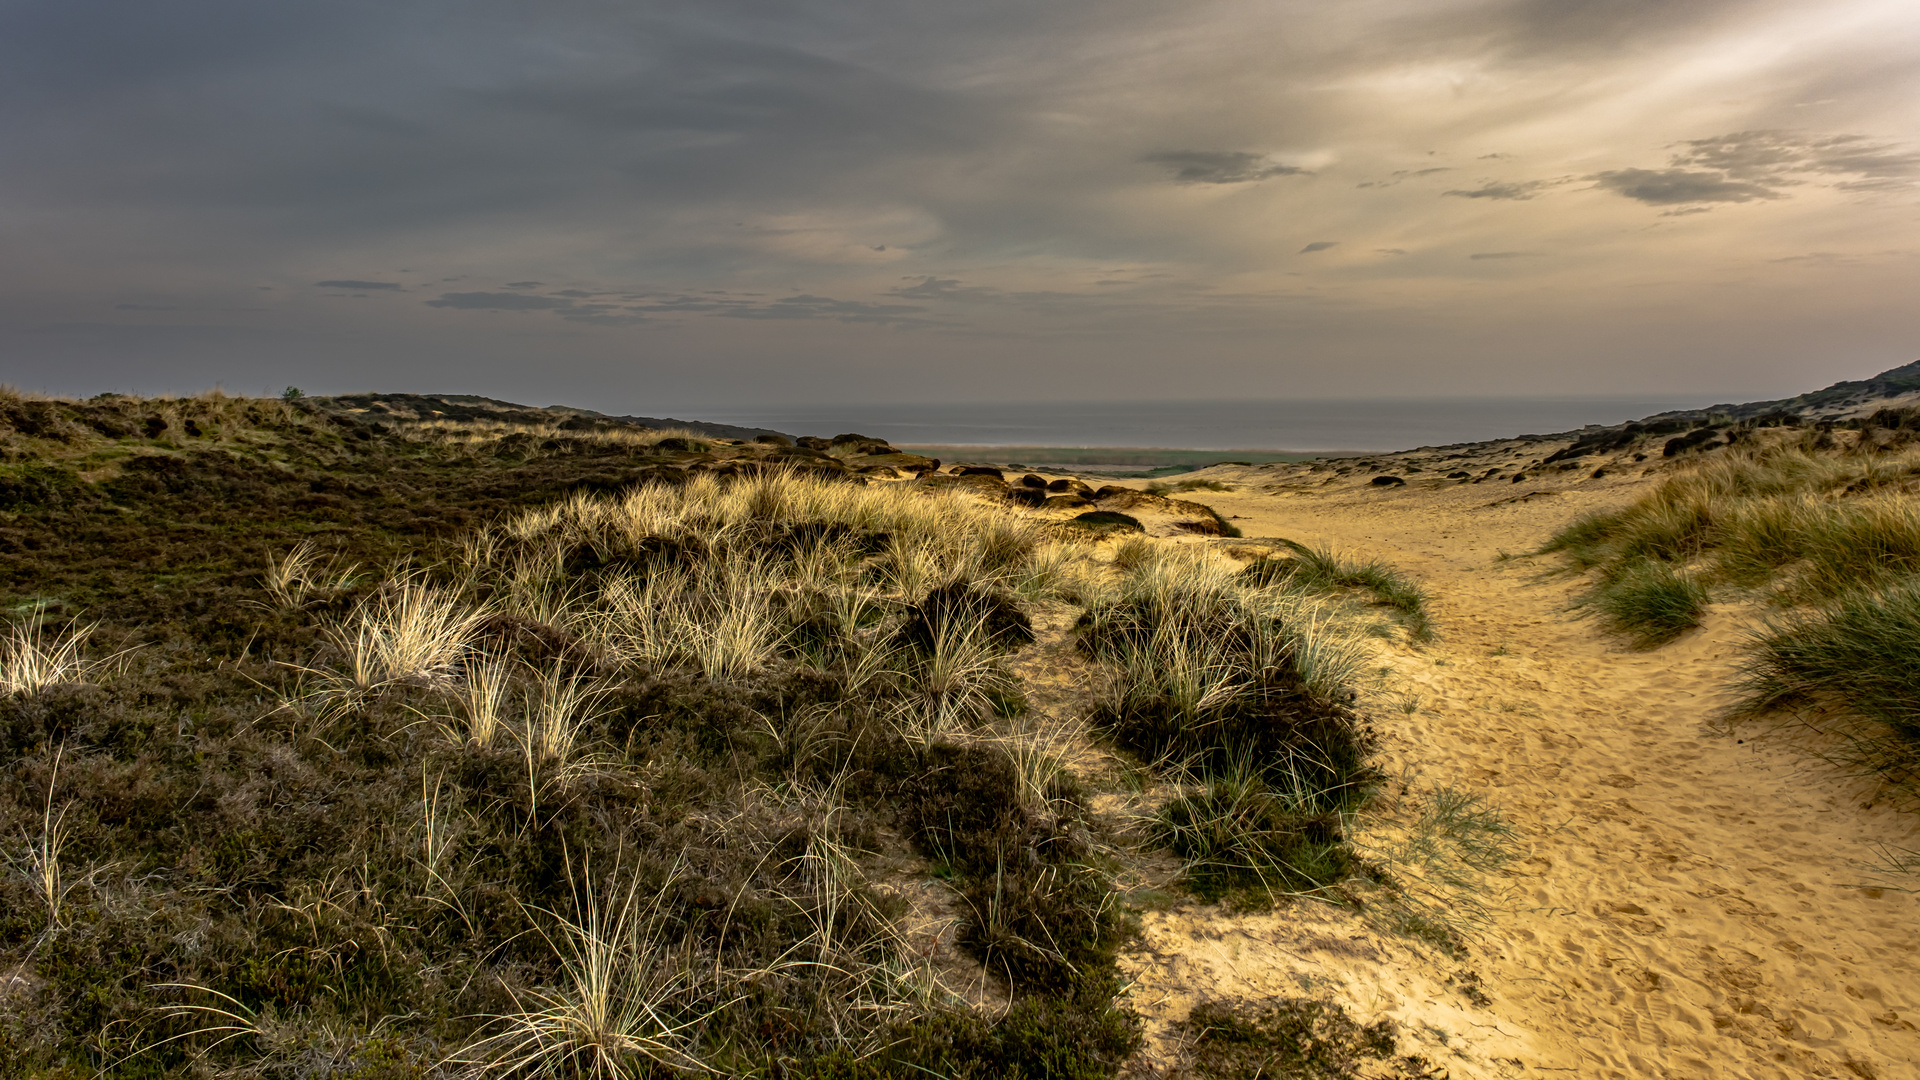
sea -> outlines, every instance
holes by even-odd
[[[795,435],[863,434],[901,446],[1143,448],[1206,450],[1258,450],[1299,454],[1366,454],[1574,430],[1590,424],[1614,424],[1669,410],[1702,408],[1713,402],[1698,397],[1511,397],[1507,398],[1321,399],[1072,402],[849,404],[742,407],[725,405],[688,411],[684,418],[773,429]]]

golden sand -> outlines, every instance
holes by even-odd
[[[1328,994],[1364,1023],[1385,1015],[1399,1021],[1403,1053],[1422,1053],[1443,1075],[1615,1077],[1920,1077],[1920,900],[1917,877],[1875,877],[1876,848],[1920,849],[1920,819],[1817,760],[1794,736],[1728,729],[1720,720],[1754,610],[1717,607],[1704,627],[1655,652],[1633,652],[1567,611],[1576,582],[1542,575],[1544,560],[1498,558],[1532,550],[1578,513],[1628,502],[1653,478],[1548,483],[1447,484],[1417,475],[1406,488],[1374,488],[1364,472],[1329,483],[1300,471],[1221,466],[1195,475],[1235,484],[1234,492],[1195,492],[1251,537],[1278,536],[1390,562],[1427,588],[1440,640],[1428,646],[1381,645],[1391,684],[1420,697],[1417,711],[1382,715],[1387,769],[1414,768],[1492,799],[1521,829],[1527,851],[1504,881],[1510,891],[1463,961],[1370,930],[1349,912],[1299,903],[1269,914],[1235,916],[1200,905],[1147,914],[1141,946],[1122,961],[1134,983],[1129,1002],[1148,1019],[1150,1044],[1135,1070],[1151,1075],[1178,1063],[1169,1028],[1199,1000]]]

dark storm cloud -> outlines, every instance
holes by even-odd
[[[1309,254],[1327,250],[1332,248],[1338,246],[1339,242],[1335,241],[1317,241],[1309,243],[1302,248],[1297,254]]]
[[[856,159],[884,172],[886,162],[979,149],[996,128],[995,112],[944,88],[829,55],[815,40],[838,18],[833,4],[813,3],[782,13],[747,5],[732,14],[647,3],[616,11],[588,0],[556,0],[532,14],[501,5],[312,5],[309,17],[263,13],[271,5],[189,0],[154,10],[126,3],[114,17],[57,15],[51,2],[0,15],[0,92],[0,122],[9,131],[0,170],[15,172],[11,190],[51,202],[137,203],[173,220],[218,216],[269,252],[325,235],[374,236],[397,229],[563,224],[616,212],[638,225],[673,216],[678,207],[727,200],[804,201],[822,188],[845,189],[845,164]],[[729,255],[709,245],[675,254],[708,267]]]
[[[1443,196],[1450,196],[1473,199],[1513,200],[1520,201],[1532,199],[1546,184],[1541,181],[1523,181],[1521,182],[1489,182],[1476,189],[1454,189],[1443,192]]]
[[[1686,170],[1678,168],[1659,170],[1632,168],[1603,172],[1590,177],[1598,187],[1650,205],[1664,205],[1712,202],[1741,203],[1781,198],[1779,193],[1761,184],[1729,179],[1724,173]]]
[[[313,283],[318,287],[365,291],[398,290],[404,288],[400,283],[346,279],[317,281]]]
[[[1271,162],[1266,155],[1237,151],[1207,151],[1186,150],[1157,152],[1144,157],[1145,162],[1168,167],[1172,172],[1172,179],[1181,183],[1216,184],[1234,184],[1254,182],[1274,177],[1305,174],[1306,170],[1293,166]]]

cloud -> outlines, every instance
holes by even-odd
[[[637,325],[653,321],[646,316],[632,313],[561,312],[562,316],[569,321],[598,325],[623,327]]]
[[[931,321],[918,317],[927,310],[924,306],[842,300],[808,294],[801,294],[780,299],[764,305],[737,307],[717,312],[721,317],[776,320],[791,319],[830,319],[842,322],[905,325],[925,324]]]
[[[1395,187],[1409,179],[1416,179],[1452,171],[1452,167],[1437,166],[1416,170],[1395,170],[1385,179],[1366,181],[1356,184],[1357,189]]]
[[[517,293],[481,292],[444,293],[439,299],[424,302],[429,307],[471,310],[545,311],[568,309],[575,306],[573,300]]]
[[[1522,251],[1503,251],[1499,252],[1474,253],[1467,257],[1473,261],[1485,260],[1499,260],[1538,257],[1541,253]]]
[[[1680,168],[1657,170],[1630,168],[1603,172],[1589,177],[1598,187],[1650,205],[1669,205],[1708,202],[1742,203],[1782,198],[1779,193],[1761,184],[1731,179],[1721,172],[1692,171]]]
[[[1163,165],[1173,170],[1173,179],[1178,183],[1233,184],[1261,181],[1273,177],[1305,174],[1306,170],[1299,167],[1271,162],[1266,155],[1237,151],[1205,151],[1188,150],[1155,152],[1142,159],[1149,163]]]
[[[957,279],[947,279],[927,276],[914,285],[897,287],[888,291],[887,295],[906,299],[954,301],[981,301],[997,299],[1003,295],[999,290],[978,286],[965,286]]]
[[[1471,199],[1524,200],[1532,199],[1537,191],[1547,184],[1542,181],[1519,181],[1517,182],[1489,182],[1476,189],[1454,189],[1443,192],[1443,196],[1451,196]]]
[[[1851,134],[1816,135],[1793,131],[1767,129],[1742,131],[1681,142],[1667,169],[1653,170],[1634,168],[1609,171],[1590,176],[1601,188],[1653,205],[1772,201],[1787,197],[1781,189],[1815,182],[1854,192],[1876,192],[1910,188],[1920,176],[1920,155],[1893,144]]]
[[[1901,332],[1898,273],[1837,284],[1766,261],[1785,253],[1915,245],[1916,136],[1902,126],[1920,82],[1901,4],[1846,0],[1834,12],[1759,0],[1487,0],[1330,4],[877,4],[832,0],[700,4],[550,0],[513,19],[431,19],[407,4],[264,5],[243,0],[112,6],[37,1],[0,13],[0,111],[8,251],[29,252],[0,269],[0,335],[16,381],[102,378],[137,347],[13,348],[39,322],[111,315],[115,297],[208,310],[245,301],[265,281],[287,302],[243,321],[297,345],[243,356],[297,356],[347,385],[536,382],[551,396],[716,387],[706,398],[789,393],[789,378],[818,396],[937,396],[969,364],[995,372],[987,395],[1163,392],[1169,349],[1195,355],[1192,393],[1238,392],[1231,370],[1285,328],[1291,348],[1271,369],[1333,393],[1373,378],[1483,389],[1495,364],[1523,319],[1577,340],[1656,266],[1689,326],[1721,334],[1689,376],[1735,383],[1753,361],[1752,326],[1779,326],[1760,352],[1801,348],[1791,322]],[[897,356],[897,327],[916,327],[921,364],[882,384],[861,376]],[[390,266],[407,280],[306,279],[314,266]],[[1461,267],[1470,252],[1542,264],[1552,281],[1515,269]],[[243,383],[195,354],[168,378]],[[1338,261],[1289,245],[1335,234],[1356,237]],[[1627,363],[1598,374],[1567,359],[1565,381],[1630,382]],[[628,348],[653,326],[675,326],[672,351]],[[1400,347],[1431,333],[1455,371]],[[1124,287],[1121,266],[1166,268],[1171,276]],[[1820,340],[1819,355],[1869,355],[1866,344]],[[995,342],[975,355],[950,344],[948,329]],[[1715,293],[1736,263],[1754,287]],[[329,292],[366,293],[369,305],[321,304]],[[1458,301],[1438,334],[1429,313]],[[1529,361],[1528,379],[1563,378]]]
[[[1806,173],[1827,176],[1854,176],[1858,181],[1901,181],[1920,175],[1920,153],[1908,152],[1895,144],[1875,141],[1856,134],[1816,135],[1784,130],[1751,130],[1684,142],[1685,151],[1675,155],[1672,164],[1716,169],[1734,178],[1773,184],[1794,183],[1791,174]]]
[[[1316,241],[1306,245],[1296,254],[1306,254],[1319,252],[1338,246],[1339,242],[1335,241]]]

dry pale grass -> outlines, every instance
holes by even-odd
[[[473,419],[397,420],[394,426],[414,437],[443,447],[461,449],[481,449],[496,445],[505,439],[517,437],[538,443],[550,440],[637,449],[650,449],[669,439],[679,439],[693,447],[703,449],[724,441],[683,428],[642,428],[630,426],[599,429],[577,429],[565,427],[558,423],[531,423],[501,420]]]
[[[0,694],[31,694],[57,684],[87,682],[114,670],[131,650],[127,650],[101,657],[88,657],[85,648],[96,628],[70,620],[64,627],[49,633],[44,620],[44,608],[36,607],[31,612],[11,619],[0,636]]]

